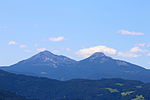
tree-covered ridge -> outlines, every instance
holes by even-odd
[[[149,100],[150,96],[150,85],[149,83],[145,83],[138,81],[131,80],[117,79],[110,79],[92,80],[80,79],[76,79],[65,81],[61,81],[45,78],[36,77],[21,75],[14,74],[0,70],[0,88],[16,93],[23,96],[27,98],[34,98],[42,100],[131,100],[135,100],[141,98],[141,100]]]
[[[0,89],[0,100],[30,100],[25,98],[26,97],[21,96],[11,92]],[[31,100],[31,99],[30,99]],[[33,99],[32,99],[33,100]]]

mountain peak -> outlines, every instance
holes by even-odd
[[[37,54],[30,58],[34,59],[43,58],[43,59],[48,58],[50,58],[55,56],[57,56],[49,51],[45,50],[46,51],[43,51]]]
[[[43,51],[35,55],[28,59],[24,60],[18,63],[20,64],[24,64],[37,65],[44,65],[42,66],[46,65],[56,67],[59,65],[70,64],[77,62],[76,61],[64,56],[58,55],[56,55],[50,52],[50,51],[44,50],[46,51]]]
[[[93,62],[93,61],[96,62],[101,62],[101,63],[109,60],[111,58],[107,56],[102,52],[96,52],[88,58],[87,59]]]
[[[55,55],[54,54],[47,50],[40,52],[39,54],[51,55]]]
[[[102,52],[96,52],[88,58],[93,59],[105,57],[107,56]]]
[[[106,55],[102,52],[96,52],[91,56],[98,57],[104,57]]]

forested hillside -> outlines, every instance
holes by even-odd
[[[0,100],[36,100],[34,99],[27,99],[24,97],[11,92],[4,90],[0,89]]]
[[[131,80],[117,79],[107,79],[95,80],[75,79],[67,81],[61,81],[45,78],[31,77],[33,76],[18,75],[7,72],[0,70],[0,88],[13,92],[26,97],[27,98],[34,98],[42,100],[68,100],[76,99],[87,100],[132,100],[130,99],[137,100],[134,98],[141,98],[141,100],[149,100],[150,96],[150,85],[149,83],[145,83],[138,81]]]

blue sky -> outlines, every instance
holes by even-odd
[[[95,52],[103,52],[107,55],[117,59],[125,60],[135,64],[140,65],[146,68],[150,68],[150,29],[149,31],[150,22],[149,18],[150,18],[150,0],[0,0],[0,47],[1,45],[0,54],[0,65],[10,65],[15,63],[21,60],[28,58],[37,53],[44,50],[48,50],[56,54],[65,55],[74,59],[79,60],[89,56]]]

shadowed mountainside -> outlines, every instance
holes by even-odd
[[[21,75],[14,74],[0,70],[0,88],[6,90],[16,93],[23,96],[27,98],[34,98],[42,100],[74,100],[78,99],[85,100],[130,100],[134,98],[145,98],[145,100],[149,100],[150,96],[150,85],[149,83],[145,83],[138,81],[127,80],[119,79],[110,79],[92,80],[80,79],[76,79],[65,81],[60,81],[52,79],[29,76]],[[144,99],[139,99],[142,100]]]
[[[0,100],[36,100],[34,99],[27,99],[24,97],[14,93],[4,90],[0,89]]]

